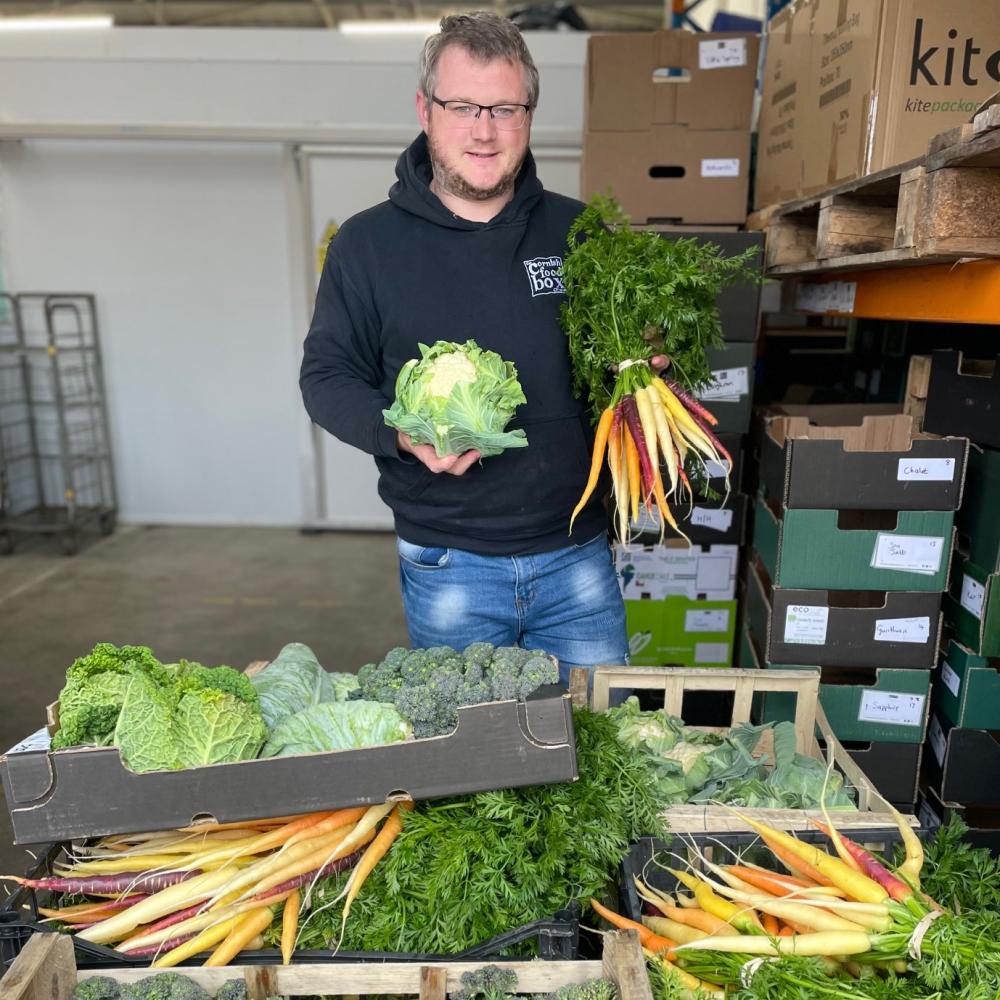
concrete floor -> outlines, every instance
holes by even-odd
[[[57,698],[68,665],[99,641],[149,645],[164,663],[184,657],[210,665],[226,664],[241,667],[254,660],[271,658],[286,642],[297,641],[310,645],[327,670],[351,671],[397,645],[408,645],[398,586],[398,566],[392,534],[340,533],[303,534],[293,529],[185,527],[123,527],[108,539],[94,539],[71,559],[60,554],[56,544],[38,538],[19,543],[15,554],[0,560],[0,753],[44,724],[45,705]],[[30,860],[23,848],[14,847],[6,807],[0,809],[0,873],[23,873]]]

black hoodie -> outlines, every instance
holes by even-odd
[[[423,133],[399,158],[389,200],[347,220],[329,246],[305,349],[299,384],[311,419],[343,441],[374,455],[380,474],[379,495],[394,512],[397,534],[413,544],[459,548],[483,554],[510,555],[541,552],[589,541],[606,529],[603,507],[595,498],[577,519],[572,537],[568,533],[569,517],[586,484],[592,435],[584,406],[573,396],[566,338],[558,321],[564,295],[557,271],[562,261],[568,228],[583,206],[572,199],[542,190],[530,151],[516,181],[514,197],[489,223],[458,218],[430,191],[431,169]],[[477,462],[463,475],[435,474],[396,447],[396,431],[385,424],[382,411],[390,406],[401,365],[419,355],[418,344],[469,339],[514,363],[527,400],[509,426],[524,428],[529,444]]]

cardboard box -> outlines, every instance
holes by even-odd
[[[698,397],[718,421],[716,432],[745,434],[750,425],[755,375],[756,347],[753,343],[731,343],[720,347],[709,348],[707,352],[709,363],[715,383],[699,392]]]
[[[588,200],[594,193],[605,193],[609,188],[633,223],[676,222],[688,225],[743,224],[747,217],[750,152],[750,132],[745,130],[697,130],[681,125],[656,125],[641,131],[585,131],[581,164],[581,198]]]
[[[670,505],[671,512],[681,529],[694,545],[723,545],[742,546],[745,540],[748,498],[742,493],[732,493],[723,500],[692,505]],[[653,545],[658,541],[660,530],[660,518],[658,513],[641,508],[638,520],[628,523],[635,543]],[[666,538],[674,537],[674,530],[668,526]]]
[[[845,749],[870,780],[884,798],[897,803],[913,803],[916,799],[921,762],[923,755],[923,744],[890,742],[860,742],[846,745]]]
[[[997,88],[996,54],[1000,27],[1000,4],[933,0],[803,0],[777,24],[780,37],[792,36],[786,45],[779,45],[775,59],[784,56],[781,79],[764,67],[761,125],[773,128],[763,110],[772,107],[778,92],[795,82],[794,142],[800,153],[801,181],[795,195],[807,194],[923,156],[932,137],[965,122]],[[770,189],[779,188],[785,201],[796,174],[791,152],[777,158],[779,185],[768,179],[768,144],[765,140],[765,181]],[[803,65],[802,53],[807,43],[808,53]]]
[[[809,663],[825,667],[866,669],[873,665],[931,671],[936,664],[941,628],[941,594],[914,592],[861,592],[772,588],[754,565],[748,567],[747,608],[764,648],[768,663],[777,665]],[[766,631],[759,630],[761,620],[766,621]]]
[[[801,143],[801,135],[805,128],[806,100],[808,91],[805,85],[810,53],[810,20],[805,16],[796,16],[798,8],[793,4],[783,9],[771,19],[767,27],[759,118],[753,207],[758,210],[777,203],[793,200],[801,193],[803,149]]]
[[[940,438],[921,433],[912,417],[904,415],[868,415],[859,407],[819,406],[800,416],[765,415],[760,454],[761,475],[769,496],[779,498],[784,507],[822,509],[956,510],[961,505],[968,447],[966,438]]]
[[[1000,665],[976,654],[952,638],[948,644],[934,682],[934,696],[935,708],[946,721],[954,726],[967,728],[1000,729]]]
[[[658,125],[682,125],[701,130],[750,130],[759,50],[758,35],[733,33],[694,33],[684,30],[661,30],[652,32],[591,35],[588,40],[586,72],[585,126],[588,131],[640,132]]]
[[[934,829],[950,820],[953,815],[961,819],[968,828],[963,840],[975,847],[985,848],[996,854],[1000,854],[1000,808],[974,805],[963,805],[959,803],[942,801],[941,794],[928,784],[921,786],[918,798],[917,816],[921,826],[930,829]]]
[[[927,758],[927,773],[929,782],[938,792],[944,801],[1000,806],[1000,733],[982,729],[954,727],[934,712],[930,720],[927,742],[931,750]]]
[[[522,703],[506,701],[461,708],[457,728],[450,735],[359,749],[252,760],[180,770],[136,773],[126,768],[116,747],[83,747],[51,752],[47,730],[42,729],[0,758],[0,776],[16,844],[35,843],[181,827],[203,819],[232,822],[268,815],[286,815],[382,802],[390,798],[426,799],[495,789],[576,780],[577,769],[571,704],[564,689],[549,685]]]
[[[974,653],[981,656],[1000,656],[1000,573],[989,573],[969,560],[957,560],[951,580],[951,586],[943,604],[946,621],[952,625],[958,639]]]
[[[778,514],[770,502],[758,496],[754,526],[754,547],[775,587],[803,590],[838,590],[940,592],[946,588],[951,561],[954,513],[950,511],[907,511],[891,512],[784,509]]]
[[[737,601],[694,601],[682,596],[673,596],[660,600],[625,600],[631,666],[646,666],[731,667],[737,611]]]
[[[992,573],[1000,572],[1000,483],[1000,452],[974,447],[970,449],[967,475],[968,483],[964,502],[956,517],[960,547],[969,553],[970,561]]]
[[[997,358],[986,360],[965,359],[962,351],[941,350],[933,352],[924,421],[924,429],[933,434],[963,436],[980,445],[1000,448],[1000,365]]]
[[[662,600],[671,596],[683,596],[689,600],[728,601],[734,599],[740,551],[736,545],[689,545],[683,538],[667,539],[663,545],[634,545],[627,547],[617,543],[614,548],[615,566],[622,595],[627,600]]]

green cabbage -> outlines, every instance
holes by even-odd
[[[409,361],[402,367],[396,382],[394,404],[382,413],[388,425],[408,435],[415,444],[433,444],[438,456],[457,455],[475,448],[484,457],[495,456],[507,448],[526,447],[528,442],[523,430],[504,431],[517,407],[526,402],[514,365],[493,352],[483,350],[470,339],[463,345],[438,340],[431,348],[419,343],[421,358]]]
[[[268,757],[351,749],[397,742],[409,738],[413,729],[399,714],[393,705],[359,700],[318,704],[287,718],[272,731],[260,756]]]

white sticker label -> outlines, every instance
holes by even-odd
[[[8,751],[9,754],[43,751],[48,751],[51,746],[51,738],[48,732],[47,728],[43,727],[21,741]]]
[[[946,739],[942,728],[937,718],[932,716],[929,728],[929,741],[939,766],[943,767],[946,749]]]
[[[709,632],[713,633],[724,632],[728,630],[730,613],[728,609],[715,609],[711,610],[689,610],[685,612],[685,632],[694,633],[702,633]]]
[[[718,509],[695,507],[692,512],[690,520],[692,525],[702,526],[723,532],[728,531],[733,521],[733,511],[726,509]]]
[[[734,178],[740,176],[740,158],[702,158],[701,163],[701,178]]]
[[[960,600],[961,606],[971,613],[978,619],[982,620],[985,598],[985,586],[968,575],[963,575],[962,587]]]
[[[730,472],[728,463],[723,462],[719,462],[710,459],[705,462],[705,470],[706,476],[710,479],[724,478]]]
[[[920,617],[875,620],[874,641],[885,642],[927,643],[930,639],[930,620],[928,616]]]
[[[796,284],[794,305],[796,310],[821,313],[832,312],[851,313],[854,308],[857,285],[853,282],[834,281],[821,283],[813,282],[801,282]]]
[[[787,608],[784,632],[784,643],[792,644],[824,645],[826,642],[829,608],[824,606],[811,606],[791,605]]]
[[[900,459],[898,464],[897,481],[903,481],[950,482],[954,480],[955,472],[955,461],[951,458],[932,458],[919,460],[909,459]]]
[[[941,537],[915,536],[878,533],[871,563],[872,568],[895,570],[929,576],[939,572],[945,548],[945,539]]]
[[[728,663],[730,656],[730,647],[725,643],[697,643],[695,646],[695,653],[694,657],[696,662],[701,663],[721,664]]]
[[[699,42],[699,69],[704,70],[739,67],[747,65],[747,51],[745,38],[734,38],[703,41]]]
[[[863,691],[858,717],[859,721],[887,724],[908,727],[920,726],[922,724],[926,695],[878,691],[873,689],[867,689]]]
[[[948,689],[956,698],[960,695],[961,679],[947,661],[942,661],[941,670],[942,681]]]
[[[735,401],[749,393],[749,370],[746,366],[729,369],[712,371],[713,383],[701,389],[698,395],[701,400]]]

